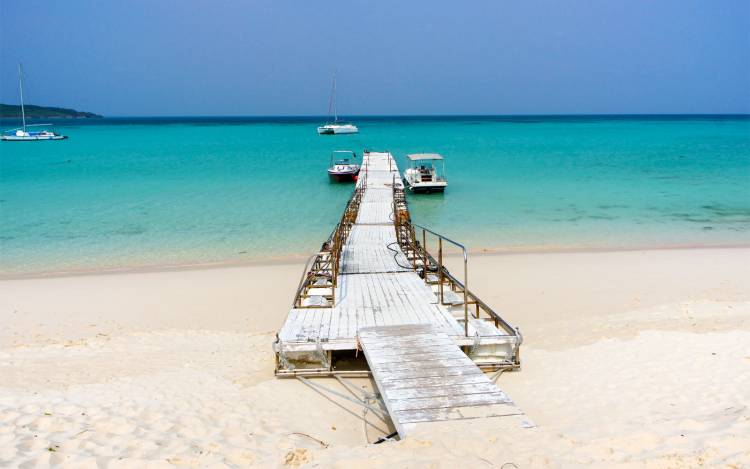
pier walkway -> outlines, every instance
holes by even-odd
[[[390,153],[365,152],[359,180],[340,222],[320,251],[306,266],[293,305],[274,345],[277,376],[353,375],[372,374],[394,424],[401,436],[419,422],[498,416],[519,415],[520,411],[484,374],[479,367],[492,370],[518,368],[521,335],[466,288],[466,266],[463,283],[442,264],[443,243],[453,241],[438,235],[439,253],[437,258],[427,251],[427,229],[422,229],[422,243],[417,238],[418,226],[411,223],[398,167]]]

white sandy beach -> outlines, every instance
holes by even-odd
[[[322,396],[295,380],[274,379],[271,343],[287,312],[303,266],[296,264],[77,276],[0,281],[0,467],[277,467],[553,467],[750,467],[750,248],[726,248],[577,253],[486,255],[471,258],[470,288],[525,334],[522,371],[503,374],[497,382],[539,427],[532,429],[498,428],[495,421],[470,421],[438,427],[434,432],[398,442],[367,445],[389,430],[371,415],[366,433],[359,409]],[[368,379],[356,381],[369,388]]]

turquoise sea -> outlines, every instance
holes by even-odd
[[[332,149],[390,150],[404,166],[407,152],[439,152],[445,156],[449,187],[444,195],[409,196],[413,218],[477,250],[488,248],[510,250],[613,248],[750,244],[750,118],[746,116],[662,116],[530,117],[400,117],[354,118],[361,133],[349,136],[318,136],[319,118],[127,118],[57,122],[57,129],[71,138],[62,142],[0,143],[0,274],[7,276],[81,270],[97,270],[205,263],[229,263],[310,255],[331,232],[353,187],[329,183],[325,172]],[[18,125],[13,121],[1,121],[3,129]]]

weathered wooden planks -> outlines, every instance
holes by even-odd
[[[517,416],[523,414],[504,393],[498,389],[452,341],[449,336],[433,325],[414,325],[386,326],[363,328],[359,330],[359,341],[370,366],[373,376],[393,422],[402,439],[416,424],[450,420],[490,417]]]
[[[287,318],[279,333],[279,338],[284,342],[298,342],[315,341],[319,338],[327,338],[328,333],[323,326],[330,323],[332,311],[330,308],[305,308],[303,309],[292,309]]]
[[[352,306],[370,306],[383,308],[413,305],[414,307],[436,305],[437,299],[430,289],[426,287],[418,276],[412,272],[398,273],[383,273],[379,272],[369,274],[341,275],[336,292],[337,306],[345,307]],[[442,307],[441,311],[448,311]]]
[[[341,274],[362,273],[377,273],[408,272],[413,270],[412,266],[398,246],[393,225],[357,225],[351,231],[349,238],[342,251]]]
[[[368,188],[363,197],[360,206],[356,223],[361,225],[370,224],[377,224],[389,226],[393,226],[392,205],[392,187],[384,187],[382,188]]]

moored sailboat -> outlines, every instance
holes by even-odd
[[[329,117],[329,122],[321,126],[319,126],[317,130],[319,134],[324,135],[349,134],[358,133],[358,127],[351,123],[339,121],[337,113],[336,102],[336,74],[334,74],[331,95],[329,99],[329,107],[328,111]],[[332,122],[330,119],[331,115],[333,118]]]
[[[3,141],[29,141],[52,140],[62,140],[67,138],[67,136],[61,135],[53,131],[44,129],[40,130],[30,130],[29,127],[47,127],[53,124],[26,124],[25,111],[23,95],[23,73],[22,66],[19,62],[19,88],[21,107],[22,127],[6,131],[0,138]]]

